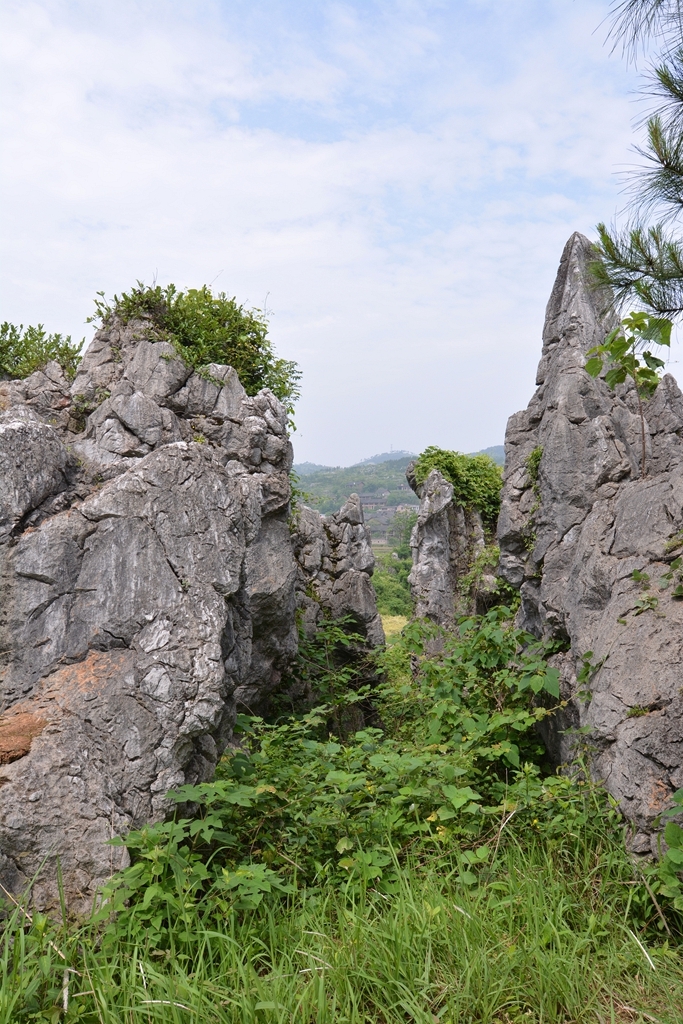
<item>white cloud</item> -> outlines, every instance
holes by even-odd
[[[5,4],[2,43],[5,84],[3,189],[11,204],[5,219],[2,317],[80,333],[96,290],[114,293],[140,277],[191,286],[212,280],[248,303],[273,307],[272,335],[282,355],[299,359],[304,371],[297,458],[346,463],[390,446],[418,449],[432,442],[468,450],[502,441],[506,417],[527,401],[533,387],[543,311],[563,243],[574,228],[588,231],[620,204],[613,165],[627,159],[631,114],[626,71],[591,34],[604,12],[597,2],[441,3],[389,2],[310,5],[272,2],[79,4],[46,0]]]

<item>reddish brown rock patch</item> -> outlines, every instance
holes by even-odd
[[[24,756],[29,752],[32,740],[41,733],[48,723],[46,719],[32,712],[11,710],[0,716],[0,764],[8,764]]]
[[[55,699],[61,704],[63,700],[77,694],[89,694],[101,692],[106,688],[106,684],[113,679],[123,676],[128,671],[132,671],[133,655],[129,650],[118,649],[110,652],[91,651],[83,661],[62,667],[54,672],[44,680],[44,688],[40,696],[41,701]]]

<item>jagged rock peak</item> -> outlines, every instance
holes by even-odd
[[[505,438],[506,464],[498,530],[503,578],[521,590],[520,624],[539,636],[553,637],[567,648],[555,657],[562,677],[562,696],[569,701],[568,711],[546,731],[551,752],[559,762],[570,756],[574,741],[565,729],[588,726],[593,768],[634,824],[633,849],[655,848],[651,824],[683,782],[682,603],[672,598],[672,587],[661,590],[658,583],[682,548],[683,510],[683,397],[673,377],[666,374],[650,402],[644,403],[647,475],[640,474],[641,426],[637,397],[632,386],[620,386],[615,393],[583,370],[586,350],[602,341],[614,323],[606,295],[594,292],[587,269],[591,256],[589,241],[577,233],[567,243],[547,310],[537,390],[526,410],[510,417]],[[583,695],[576,680],[584,653],[591,651],[596,670]],[[650,584],[632,579],[634,570],[647,574]]]

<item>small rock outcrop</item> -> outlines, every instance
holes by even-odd
[[[303,505],[296,510],[292,540],[298,567],[298,618],[304,637],[312,639],[324,622],[344,623],[342,629],[358,638],[346,646],[331,653],[338,669],[352,664],[354,669],[353,689],[378,683],[377,669],[369,654],[386,642],[371,578],[375,563],[370,534],[365,527],[361,502],[358,494],[352,494],[337,514],[325,515]],[[344,708],[331,722],[335,731],[345,735],[370,723],[376,724],[376,713],[370,701]],[[294,680],[285,694],[293,706],[311,706],[325,701],[327,695],[318,693],[309,680]]]
[[[326,613],[333,620],[349,617],[351,628],[363,638],[369,648],[381,646],[385,639],[371,578],[375,563],[370,536],[364,525],[362,506],[358,495],[352,494],[338,513],[326,515],[304,506],[297,510],[293,543],[299,574],[299,601],[305,634],[312,636]]]
[[[470,612],[485,610],[487,599],[496,588],[496,578],[489,572],[483,572],[474,586],[463,589],[463,581],[485,548],[486,540],[481,515],[476,509],[466,509],[453,502],[453,486],[437,469],[433,469],[421,485],[416,482],[413,462],[406,470],[406,478],[420,500],[418,518],[412,532],[411,541],[413,565],[409,578],[417,618],[427,618],[446,629],[452,627],[457,617]]]
[[[148,322],[113,323],[96,334],[71,385],[55,362],[23,381],[0,381],[0,880],[7,891],[18,892],[40,871],[33,893],[36,904],[48,908],[57,902],[56,864],[59,859],[67,898],[74,910],[87,908],[98,885],[124,863],[125,850],[107,845],[109,838],[167,814],[167,790],[209,777],[230,738],[236,708],[258,709],[276,687],[297,650],[296,609],[297,570],[288,525],[291,455],[284,408],[268,390],[248,398],[233,368],[214,364],[194,373],[167,342],[156,340]]]
[[[683,603],[673,595],[678,579],[670,564],[683,550],[683,396],[672,376],[666,375],[645,408],[647,476],[641,476],[641,423],[634,388],[623,385],[615,392],[583,370],[587,349],[602,342],[613,321],[602,313],[608,298],[589,288],[587,266],[591,253],[589,241],[577,233],[567,243],[547,309],[536,391],[527,409],[510,417],[506,434],[506,465],[498,532],[503,577],[521,590],[520,625],[537,635],[557,639],[566,649],[554,657],[561,671],[563,697],[571,703],[546,739],[558,763],[567,759],[573,746],[572,728],[587,727],[594,770],[634,824],[633,849],[641,852],[656,846],[651,824],[683,782]],[[577,674],[589,652],[592,669],[588,680],[577,684]]]

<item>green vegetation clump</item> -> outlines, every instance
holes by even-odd
[[[535,490],[537,489],[540,464],[543,454],[543,446],[537,446],[528,456],[525,463],[529,477]]]
[[[268,324],[264,313],[257,309],[247,310],[224,292],[213,294],[209,286],[181,291],[173,283],[165,287],[157,285],[148,287],[139,281],[135,287],[108,302],[100,292],[96,304],[96,313],[91,319],[107,323],[115,316],[126,323],[138,318],[151,321],[159,336],[169,341],[190,366],[198,368],[211,363],[228,364],[235,369],[247,393],[253,395],[266,386],[284,403],[290,413],[299,394],[300,372],[295,362],[277,357],[268,336]]]
[[[436,469],[448,480],[452,483],[454,490],[453,499],[456,504],[478,510],[485,524],[490,527],[494,526],[500,510],[500,494],[502,486],[502,469],[489,456],[481,454],[472,456],[431,446],[420,455],[415,465],[415,479],[422,484],[432,470]]]
[[[42,325],[24,327],[5,322],[0,325],[0,378],[23,379],[53,360],[59,363],[67,379],[73,380],[80,358],[79,352],[82,344],[73,343],[71,337],[58,334],[47,334]]]
[[[377,608],[381,615],[411,617],[413,610],[413,602],[408,577],[412,567],[410,552],[402,557],[391,551],[375,552],[376,563],[372,581],[377,600]]]
[[[176,819],[133,832],[121,841],[131,853],[132,865],[113,877],[90,923],[69,925],[10,904],[0,956],[0,1024],[23,1024],[40,1020],[112,1024],[124,1019],[185,1024],[304,1021],[340,1024],[467,1021],[476,1024],[566,1021],[583,1024],[624,1017],[678,1024],[683,1004],[681,865],[683,830],[670,821],[665,833],[670,849],[666,870],[628,857],[617,807],[589,780],[579,760],[572,774],[549,773],[535,726],[559,707],[557,672],[546,664],[547,649],[512,625],[510,609],[496,608],[482,617],[463,619],[451,634],[424,622],[407,625],[398,642],[379,657],[386,681],[372,696],[384,728],[366,726],[344,738],[336,729],[346,710],[369,697],[354,690],[348,671],[334,680],[334,644],[351,642],[346,632],[330,622],[316,640],[302,644],[302,671],[324,676],[327,705],[271,722],[240,717],[241,746],[222,759],[215,781],[178,790]]]
[[[378,610],[382,616],[400,616],[411,617],[413,610],[413,602],[408,577],[412,567],[412,554],[410,546],[410,536],[417,519],[417,512],[408,508],[396,513],[387,532],[388,550],[375,550],[376,565],[373,575],[373,585],[376,594]]]

